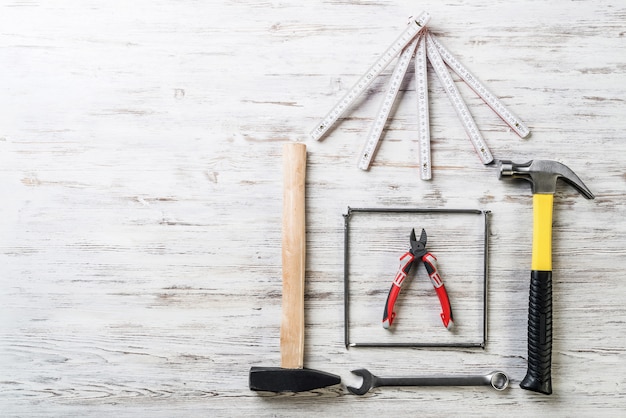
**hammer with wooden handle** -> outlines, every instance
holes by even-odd
[[[559,162],[548,160],[536,160],[521,164],[516,164],[510,161],[499,161],[499,178],[506,177],[521,178],[531,182],[533,197],[533,235],[528,327],[528,372],[520,385],[524,389],[547,394],[552,394],[551,375],[552,328],[552,229],[553,199],[559,177],[572,186],[588,199],[595,198],[592,193],[572,170]]]
[[[252,367],[249,376],[249,386],[251,390],[278,392],[301,392],[326,387],[340,383],[340,377],[326,372],[303,368],[304,350],[304,333],[305,329],[304,312],[305,259],[306,252],[305,203],[306,146],[302,143],[286,143],[283,147],[283,206],[282,239],[282,316],[280,346],[281,354],[281,367]]]

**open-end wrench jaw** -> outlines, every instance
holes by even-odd
[[[365,395],[373,386],[374,381],[374,377],[371,372],[366,369],[359,369],[355,370],[352,370],[351,373],[362,378],[362,382],[360,387],[347,386],[347,389],[352,393],[356,395]]]

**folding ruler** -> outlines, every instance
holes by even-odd
[[[375,63],[368,70],[313,130],[310,135],[314,140],[320,140],[354,102],[371,84],[376,77],[399,55],[396,65],[393,71],[384,97],[376,115],[359,158],[358,167],[363,170],[368,170],[378,145],[384,128],[411,60],[415,55],[414,68],[416,82],[420,175],[423,180],[431,179],[430,133],[429,118],[427,74],[427,61],[431,63],[470,139],[482,163],[487,165],[493,161],[493,157],[476,124],[465,102],[461,96],[447,67],[453,70],[492,110],[522,138],[526,138],[530,133],[528,127],[515,115],[442,45],[425,27],[431,17],[427,12],[423,12],[416,18],[411,18],[407,27]]]

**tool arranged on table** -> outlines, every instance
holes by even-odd
[[[251,390],[279,392],[299,392],[331,386],[340,383],[340,377],[326,372],[303,368],[304,348],[304,333],[305,329],[304,314],[305,257],[306,253],[305,197],[306,147],[303,143],[286,143],[283,148],[283,177],[284,181],[283,198],[282,247],[282,277],[283,281],[281,339],[280,337],[281,359],[281,367],[252,367],[249,376],[249,386]]]
[[[324,135],[365,90],[371,85],[374,80],[391,62],[414,38],[426,25],[430,19],[430,15],[423,11],[418,17],[409,19],[408,26],[388,48],[382,55],[330,111],[319,124],[315,127],[311,133],[311,137],[316,140],[320,140]]]
[[[413,228],[410,235],[410,249],[400,257],[400,264],[397,272],[389,292],[385,305],[382,324],[384,328],[389,328],[392,324],[396,315],[394,308],[395,303],[399,295],[402,285],[412,266],[416,260],[423,262],[438,296],[442,309],[440,316],[444,325],[447,329],[451,329],[453,325],[453,321],[452,312],[447,292],[437,268],[436,258],[433,254],[426,250],[427,236],[426,230],[422,229],[419,240],[416,237],[415,231]]]
[[[531,182],[533,197],[533,233],[528,325],[528,371],[520,385],[522,388],[546,394],[551,394],[552,308],[552,233],[553,199],[559,177],[572,186],[587,199],[593,199],[594,195],[571,169],[559,162],[547,160],[535,160],[522,164],[518,164],[508,161],[499,161],[499,177],[510,177],[523,179]]]
[[[359,158],[358,167],[364,170],[368,169],[376,151],[384,128],[413,55],[415,55],[415,73],[417,96],[418,136],[419,142],[420,176],[424,181],[432,178],[430,143],[430,132],[428,103],[427,60],[430,62],[442,84],[480,159],[483,164],[491,164],[494,159],[467,106],[460,94],[445,64],[468,84],[475,93],[506,123],[522,138],[529,136],[530,132],[527,126],[515,115],[442,45],[426,28],[431,16],[423,11],[417,18],[411,18],[407,27],[402,33],[312,131],[310,135],[314,140],[320,140],[331,127],[384,70],[396,56],[401,55],[391,76],[387,90],[376,115]]]
[[[360,387],[347,386],[348,390],[355,395],[364,395],[372,388],[384,386],[489,386],[498,391],[502,391],[508,387],[509,379],[505,373],[500,371],[495,371],[487,375],[451,376],[435,376],[382,378],[374,375],[366,369],[358,369],[352,371],[353,374],[363,378],[362,383]]]
[[[383,348],[412,348],[416,347],[445,348],[485,348],[487,339],[488,305],[488,290],[489,240],[489,223],[491,212],[473,209],[448,209],[442,208],[436,209],[414,208],[360,208],[348,207],[344,217],[344,343],[347,349],[354,347]],[[454,340],[445,339],[431,340],[420,338],[414,341],[402,341],[395,339],[391,341],[384,339],[370,339],[373,335],[367,335],[368,340],[355,339],[351,332],[351,323],[358,321],[357,316],[351,314],[351,301],[353,297],[351,289],[350,268],[351,260],[357,253],[352,242],[356,242],[366,238],[358,235],[358,229],[351,225],[355,217],[357,221],[363,217],[370,222],[374,222],[378,219],[386,222],[385,218],[408,217],[412,225],[423,216],[429,218],[433,217],[439,218],[441,223],[455,219],[456,216],[467,217],[467,224],[475,223],[471,218],[477,215],[482,218],[482,224],[478,226],[476,240],[470,245],[483,250],[478,252],[471,251],[464,254],[469,262],[482,264],[482,276],[475,277],[482,283],[482,288],[479,293],[482,294],[482,299],[475,309],[482,314],[478,326],[478,332],[477,337],[467,338],[462,333],[456,334]]]

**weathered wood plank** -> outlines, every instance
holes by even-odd
[[[626,223],[625,129],[626,59],[624,55],[626,7],[619,0],[534,2],[525,0],[456,2],[419,5],[406,1],[116,1],[101,3],[67,0],[48,2],[13,0],[0,4],[0,282],[0,409],[2,416],[104,416],[240,415],[267,416],[444,415],[619,416],[626,407],[624,322]],[[343,345],[343,215],[348,207],[478,208],[491,211],[488,344],[485,350],[345,349]],[[386,70],[357,105],[323,142],[308,141],[308,132],[402,30],[407,17],[425,7],[433,16],[430,26],[450,50],[531,127],[532,137],[521,141],[465,86],[458,84],[495,157],[520,161],[535,158],[556,159],[573,168],[597,196],[588,202],[565,184],[557,188],[554,223],[554,396],[542,397],[518,389],[526,368],[526,324],[532,219],[529,185],[498,180],[495,168],[481,166],[437,78],[430,76],[433,181],[418,180],[414,80],[407,79],[370,172],[356,170],[357,157],[391,70]],[[281,144],[286,141],[308,142],[307,213],[306,365],[339,374],[349,383],[351,368],[366,367],[381,375],[484,373],[500,368],[512,376],[512,389],[500,394],[481,388],[381,389],[359,399],[341,387],[297,395],[256,394],[246,389],[250,365],[279,365],[280,296]],[[365,281],[354,292],[377,292]],[[375,240],[370,244],[383,252],[387,243]]]

